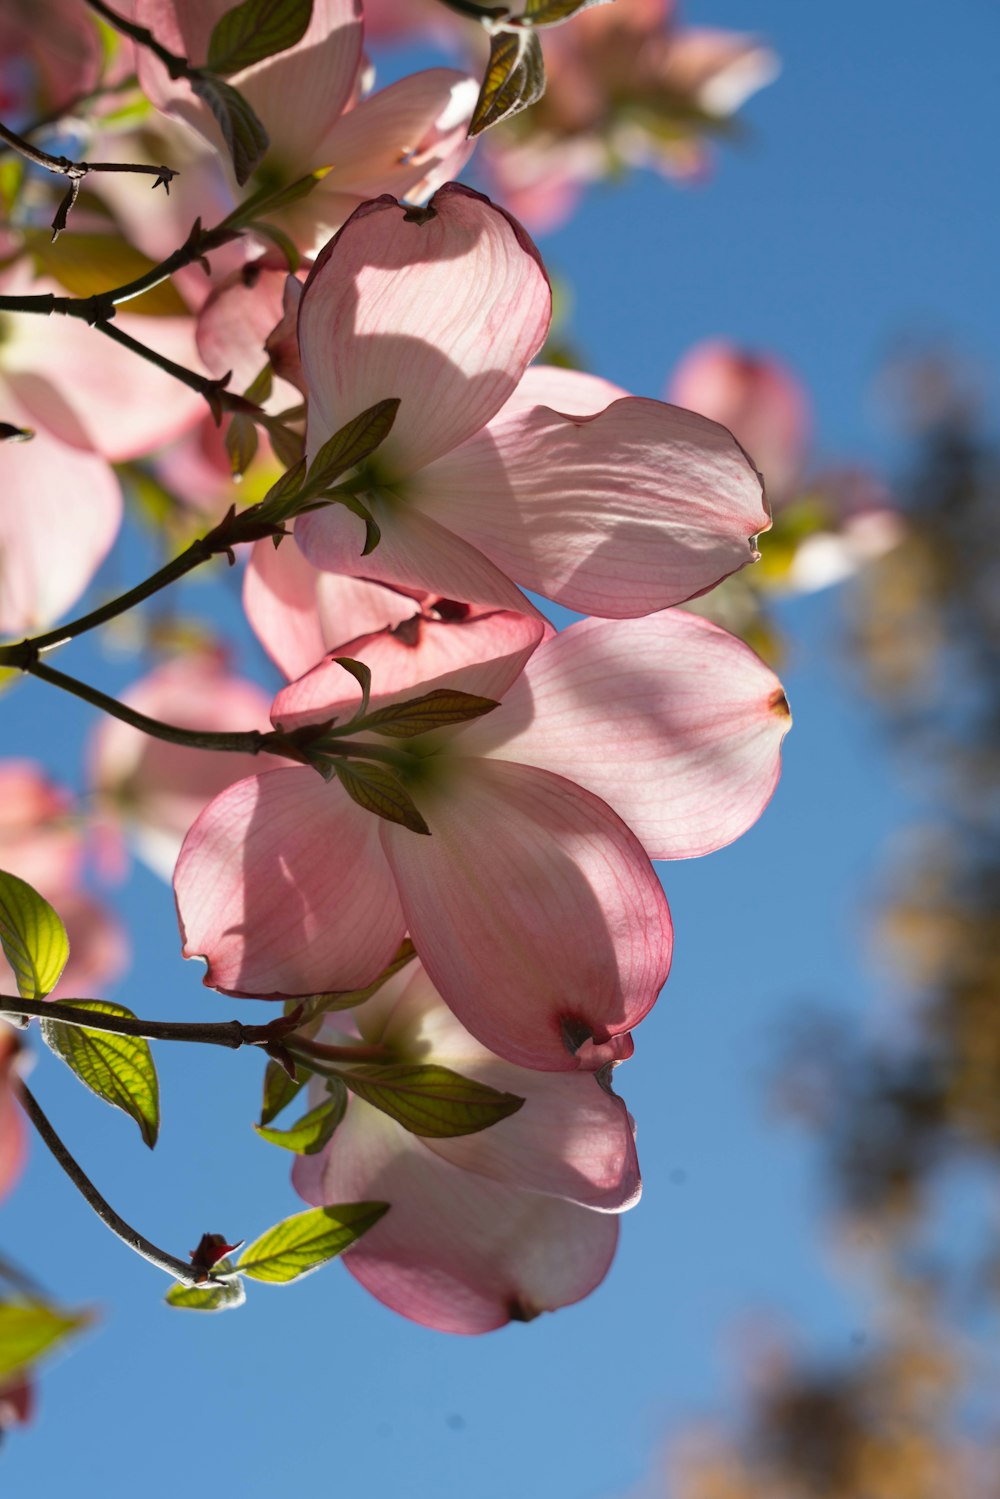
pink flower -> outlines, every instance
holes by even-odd
[[[299,322],[300,350],[309,392],[307,448],[311,455],[344,423],[385,397],[402,401],[392,431],[370,464],[370,484],[361,497],[382,532],[376,550],[363,557],[364,522],[336,504],[298,520],[295,538],[317,567],[495,607],[526,608],[513,581],[581,612],[618,617],[647,613],[702,593],[755,557],[754,538],[770,524],[757,472],[728,432],[710,421],[651,400],[625,397],[598,411],[548,403],[546,376],[539,371],[518,388],[549,330],[550,290],[536,250],[517,224],[478,193],[452,183],[435,195],[428,210],[410,211],[386,197],[362,207],[319,257],[302,297]],[[554,400],[564,398],[567,383],[560,375]]]
[[[363,986],[383,969],[408,929],[434,984],[467,1028],[488,1048],[519,1065],[555,1070],[597,1066],[630,1052],[629,1031],[650,1009],[670,965],[670,915],[648,857],[690,857],[727,842],[755,820],[773,790],[788,711],[777,679],[743,644],[696,617],[667,612],[629,622],[585,621],[542,643],[543,624],[523,614],[494,613],[452,622],[420,618],[416,635],[399,627],[352,642],[342,650],[370,665],[380,704],[447,686],[504,702],[481,721],[408,742],[397,766],[432,836],[372,816],[310,770],[291,768],[242,781],[211,803],[188,834],[174,877],[186,953],[208,958],[207,983],[228,992],[276,997]],[[348,716],[357,698],[332,660],[277,695],[272,720],[286,729]]]
[[[417,73],[359,101],[363,80],[362,25],[358,0],[315,0],[310,25],[300,42],[232,76],[230,82],[250,104],[271,138],[266,167],[289,182],[324,168],[323,181],[309,196],[282,213],[281,222],[305,250],[339,227],[361,201],[388,190],[417,199],[461,169],[473,146],[465,137],[478,91],[472,78],[442,67]],[[165,46],[197,65],[205,63],[212,29],[230,7],[228,0],[138,0],[134,14]],[[226,154],[212,116],[183,80],[171,81],[162,65],[146,49],[140,49],[139,76],[144,90],[157,107],[178,115]]]
[[[422,968],[404,970],[355,1013],[363,1040],[387,1047],[398,1061],[433,1062],[525,1100],[519,1112],[476,1134],[443,1139],[417,1137],[360,1099],[351,1096],[345,1117],[322,1154],[298,1158],[292,1178],[299,1193],[313,1205],[356,1200],[387,1200],[390,1212],[342,1258],[347,1269],[382,1302],[419,1323],[452,1333],[479,1333],[577,1301],[594,1289],[609,1268],[617,1237],[616,1213],[634,1204],[640,1189],[631,1120],[620,1098],[591,1074],[532,1072],[499,1059],[474,1040],[442,1002]]]
[[[145,735],[117,719],[104,718],[91,742],[90,781],[107,813],[121,820],[130,830],[143,861],[169,881],[184,835],[204,807],[224,788],[253,771],[279,763],[268,757],[216,753],[172,744]],[[138,711],[185,728],[219,731],[241,731],[268,726],[268,697],[257,685],[229,673],[221,656],[214,654],[188,655],[160,666],[121,695],[122,700]]]

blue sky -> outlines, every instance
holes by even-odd
[[[678,934],[675,972],[617,1081],[637,1118],[647,1193],[623,1224],[621,1251],[605,1286],[582,1306],[480,1339],[451,1339],[408,1324],[379,1306],[336,1265],[288,1290],[254,1287],[242,1312],[203,1320],[163,1308],[166,1280],[112,1241],[38,1147],[22,1189],[0,1209],[0,1241],[67,1303],[99,1305],[101,1326],[44,1376],[39,1426],[11,1438],[3,1455],[5,1497],[43,1499],[100,1488],[104,1499],[220,1491],[260,1499],[274,1492],[481,1499],[610,1499],[640,1484],[668,1431],[733,1398],[732,1335],[750,1314],[795,1324],[815,1347],[846,1353],[869,1322],[865,1304],[838,1277],[825,1242],[813,1149],[770,1119],[763,1095],[769,1063],[788,1022],[808,1001],[834,1002],[868,1027],[877,990],[867,962],[867,919],[886,873],[886,841],[914,811],[846,666],[842,642],[850,595],[829,593],[788,603],[780,615],[791,644],[786,682],[796,721],[778,794],[759,825],[735,846],[708,859],[662,868]],[[949,10],[897,0],[818,7],[791,0],[690,0],[688,20],[758,31],[783,55],[783,75],[744,110],[752,139],[724,157],[707,189],[682,192],[649,176],[593,193],[573,223],[542,243],[547,260],[575,287],[574,335],[594,370],[638,393],[658,395],[674,361],[695,339],[720,334],[781,354],[806,381],[816,405],[820,453],[891,465],[901,451],[870,399],[876,372],[903,335],[944,336],[994,370],[1000,325],[993,162],[1000,16],[989,0],[958,0]],[[253,1136],[261,1067],[257,1057],[160,1046],[164,1138],[151,1158],[128,1124],[95,1101],[50,1057],[40,1057],[34,1080],[52,1116],[118,1208],[155,1240],[184,1253],[206,1228],[248,1238],[300,1205],[287,1183],[286,1157]],[[239,1006],[203,992],[198,968],[181,963],[169,892],[138,869],[120,900],[144,963],[117,995],[146,1015],[225,1018]],[[3,701],[6,754],[30,751],[29,724],[47,724],[46,763],[75,784],[86,717],[30,682]],[[135,672],[83,641],[65,667],[114,688]],[[207,588],[186,588],[187,607],[217,611]]]

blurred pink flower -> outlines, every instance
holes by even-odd
[[[117,719],[104,718],[93,737],[90,750],[90,781],[106,815],[120,821],[131,835],[143,862],[168,881],[185,834],[203,808],[232,782],[276,763],[272,758],[219,753],[176,745],[148,736]],[[188,655],[162,665],[119,696],[135,710],[190,730],[237,731],[268,727],[268,695],[255,684],[230,673],[220,653]]]
[[[29,760],[0,760],[0,868],[28,882],[53,906],[66,926],[70,947],[69,961],[52,997],[88,997],[116,978],[128,962],[128,945],[123,930],[107,909],[83,888],[85,849],[85,832],[82,815],[70,793],[52,783],[40,766]],[[0,983],[6,993],[14,993],[14,978],[4,958],[0,955]]]
[[[391,1209],[342,1259],[346,1268],[384,1304],[422,1324],[453,1333],[479,1333],[577,1301],[594,1289],[609,1268],[617,1237],[616,1213],[635,1204],[640,1182],[631,1121],[623,1103],[606,1081],[581,1073],[538,1073],[504,1062],[475,1041],[449,1011],[420,966],[402,971],[355,1013],[363,1040],[387,1047],[399,1062],[432,1062],[526,1100],[517,1113],[476,1134],[444,1139],[417,1137],[354,1096],[331,1142],[321,1154],[297,1159],[293,1182],[305,1200],[316,1205],[355,1200],[385,1200]]]
[[[600,411],[550,407],[541,371],[523,392],[517,388],[548,333],[551,305],[548,281],[534,246],[510,216],[470,189],[449,183],[425,210],[410,211],[386,197],[363,206],[318,258],[301,300],[298,340],[309,393],[307,448],[311,456],[337,428],[382,398],[402,401],[391,432],[370,463],[371,484],[360,497],[382,531],[376,550],[363,557],[364,521],[343,506],[330,506],[299,519],[295,536],[311,563],[328,570],[500,608],[528,608],[514,582],[576,610],[616,617],[646,613],[693,597],[755,558],[755,535],[770,524],[758,475],[730,434],[716,424],[656,401],[626,397]],[[558,372],[552,401],[565,397],[568,381]],[[601,383],[582,376],[589,401]]]
[[[6,0],[0,10],[0,116],[20,127],[28,120],[51,110],[64,109],[96,86],[102,72],[103,50],[100,34],[93,16],[75,0]]]
[[[11,1191],[23,1169],[26,1147],[24,1120],[15,1098],[15,1088],[20,1042],[15,1033],[5,1022],[0,1021],[0,1200]],[[0,1408],[3,1403],[3,1387],[0,1385]],[[5,1424],[0,1415],[0,1429]]]
[[[812,427],[810,404],[804,386],[788,368],[771,356],[745,351],[723,340],[701,342],[685,354],[673,372],[665,394],[667,400],[705,415],[729,429],[750,455],[762,475],[771,507],[777,507],[794,495],[795,487],[801,480]]]
[[[668,0],[624,0],[617,4],[598,5],[541,35],[548,83],[544,96],[527,114],[489,133],[485,140],[486,160],[507,205],[537,232],[552,229],[569,217],[587,183],[613,175],[624,163],[684,179],[703,177],[711,161],[710,141],[745,100],[775,77],[779,65],[773,52],[753,37],[724,30],[679,26]]]

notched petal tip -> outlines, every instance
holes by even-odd
[[[515,1296],[510,1299],[506,1308],[509,1320],[513,1322],[528,1323],[534,1321],[541,1313],[542,1309],[533,1306],[522,1299]]]
[[[778,688],[773,691],[768,700],[769,711],[779,718],[785,718],[791,721],[791,710],[786,695],[782,689]]]

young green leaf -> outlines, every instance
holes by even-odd
[[[332,1095],[306,1114],[287,1130],[255,1125],[255,1130],[265,1141],[298,1154],[309,1155],[317,1153],[329,1142],[343,1117],[347,1100],[346,1090],[339,1079],[330,1077],[328,1084]]]
[[[311,19],[313,0],[245,0],[222,15],[212,31],[208,47],[207,66],[213,73],[232,74],[294,46],[303,37]]]
[[[437,689],[425,695],[378,709],[351,725],[356,730],[368,730],[387,737],[404,739],[475,719],[488,713],[498,706],[498,701],[451,689]]]
[[[523,14],[525,20],[536,26],[546,26],[558,24],[572,16],[599,4],[607,3],[607,0],[527,0]]]
[[[215,117],[232,160],[237,183],[241,186],[248,180],[268,149],[270,142],[266,131],[250,105],[234,88],[208,73],[203,73],[190,80],[193,91],[207,106]]]
[[[384,819],[401,825],[417,833],[429,835],[430,830],[402,782],[387,766],[372,762],[337,760],[332,768],[347,793],[358,805]]]
[[[276,190],[266,187],[260,189],[234,208],[216,228],[223,229],[238,229],[245,228],[256,219],[271,213],[278,212],[308,195],[318,184],[323,176],[312,173]]]
[[[531,29],[519,28],[515,30],[499,30],[491,36],[489,61],[468,133],[471,137],[519,113],[541,98],[545,89],[545,76],[542,52],[538,38]]]
[[[84,298],[104,292],[111,286],[121,286],[136,280],[153,268],[154,262],[132,246],[118,234],[95,232],[74,233],[71,242],[51,242],[50,234],[33,231],[27,237],[31,258],[37,275],[55,278],[72,296]],[[151,316],[190,316],[190,309],[174,283],[168,279],[127,302],[127,312]]]
[[[213,1312],[232,1309],[245,1303],[245,1290],[239,1277],[234,1275],[223,1280],[210,1282],[194,1287],[177,1282],[167,1293],[165,1299],[169,1305],[184,1309]]]
[[[149,1044],[145,1039],[84,1028],[44,1018],[40,1023],[43,1038],[52,1051],[62,1058],[88,1088],[104,1100],[131,1116],[137,1123],[145,1143],[151,1148],[156,1144],[159,1127],[159,1104],[158,1081]],[[128,1008],[105,1001],[90,1000],[80,1001],[65,1001],[71,1007],[129,1019],[136,1018]]]
[[[390,398],[378,402],[355,417],[336,432],[322,445],[309,468],[307,486],[311,494],[317,494],[331,485],[346,472],[361,463],[373,453],[390,433],[401,401],[397,398]]]
[[[388,1064],[362,1064],[343,1069],[339,1074],[348,1088],[357,1096],[388,1115],[413,1134],[428,1138],[449,1138],[478,1132],[517,1112],[524,1102],[523,1098],[499,1091],[435,1064],[392,1063]]]
[[[69,956],[69,942],[64,925],[52,906],[26,882],[11,874],[0,871],[0,944],[16,978],[20,998],[41,999],[55,989]]]
[[[275,1283],[288,1283],[313,1271],[351,1246],[383,1216],[389,1204],[376,1202],[362,1202],[307,1210],[282,1221],[266,1232],[246,1249],[237,1263],[237,1270],[253,1279]]]
[[[286,1107],[293,1101],[307,1081],[308,1074],[299,1066],[298,1070],[298,1078],[291,1078],[285,1068],[278,1062],[270,1060],[265,1070],[260,1126],[267,1126]]]
[[[236,479],[241,478],[256,456],[258,445],[257,429],[251,416],[238,412],[233,415],[226,432],[224,442],[232,475]]]
[[[93,1318],[87,1313],[67,1313],[37,1302],[2,1302],[0,1306],[0,1382],[4,1382],[25,1370],[41,1356],[52,1350],[68,1336],[88,1325]]]
[[[367,665],[346,656],[342,657],[331,658],[353,677],[361,687],[362,695],[361,702],[354,716],[345,727],[356,725],[359,719],[363,719],[368,709],[371,685],[371,670]]]

